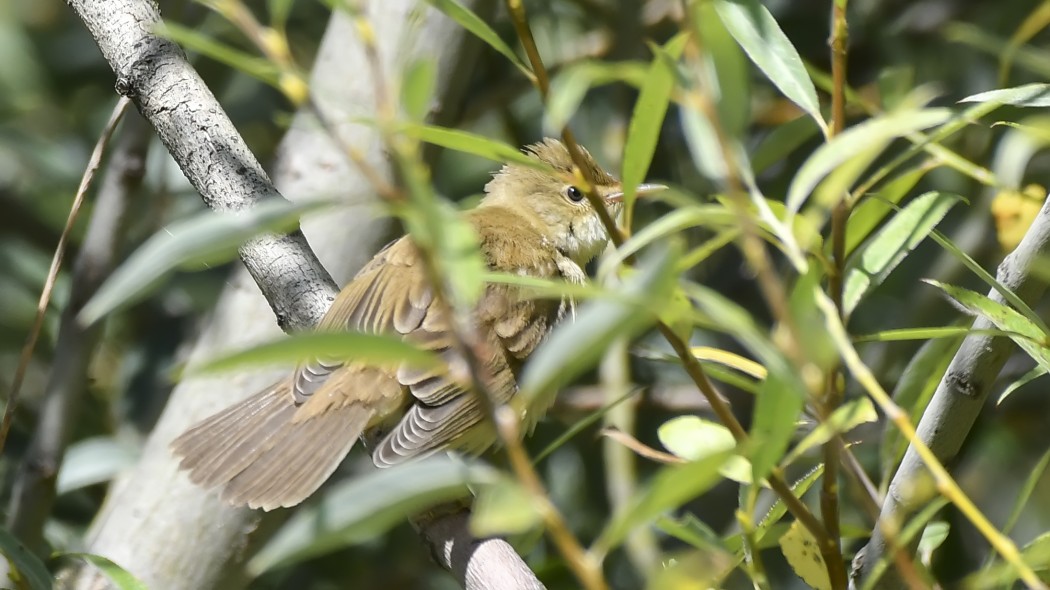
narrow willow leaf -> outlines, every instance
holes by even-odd
[[[767,9],[756,0],[716,0],[715,5],[717,13],[729,31],[755,64],[785,96],[814,118],[823,130],[828,126],[821,116],[820,107],[815,88],[798,53]]]
[[[156,31],[158,35],[172,40],[189,50],[198,52],[207,57],[258,79],[274,87],[279,87],[281,72],[277,65],[266,59],[255,56],[224,44],[209,37],[193,29],[185,27],[173,22],[167,21]]]
[[[624,82],[638,88],[644,87],[649,65],[643,62],[633,61],[614,62],[585,61],[569,65],[560,71],[552,81],[545,111],[545,128],[558,134],[565,127],[581,105],[588,91],[596,87],[619,81]]]
[[[1040,328],[1042,332],[1050,334],[1050,328],[1034,310],[1011,290],[1004,285],[982,267],[971,257],[956,246],[954,242],[935,230],[931,233],[931,237],[943,248],[953,255],[979,278],[1000,294],[1007,303],[1020,312],[1031,322]]]
[[[56,483],[56,490],[59,495],[89,486],[110,481],[120,472],[134,465],[142,450],[131,443],[122,441],[110,436],[99,436],[78,441],[69,447],[62,462]]]
[[[50,590],[52,586],[51,576],[44,565],[36,555],[28,549],[4,527],[0,527],[0,554],[6,557],[11,567],[8,575],[13,578],[4,582],[13,582],[19,590],[26,588],[30,590]]]
[[[962,198],[948,193],[930,192],[915,198],[880,230],[875,237],[848,260],[842,305],[847,315],[853,312],[864,296],[883,282],[902,260],[923,241],[947,213]]]
[[[165,277],[176,269],[188,265],[231,258],[240,245],[261,233],[287,231],[297,227],[300,216],[309,209],[318,207],[317,203],[307,205],[295,204],[279,198],[270,198],[248,209],[237,212],[220,212],[206,211],[173,223],[151,237],[114,271],[82,309],[77,319],[84,325],[90,325],[110,313],[142,298]]]
[[[517,55],[484,20],[479,17],[468,8],[456,0],[425,0],[429,3],[501,54],[505,57],[528,77],[533,79],[533,73],[524,64]]]
[[[836,409],[828,419],[822,421],[794,447],[784,460],[784,464],[791,464],[809,450],[825,443],[835,435],[845,433],[862,424],[876,421],[879,417],[870,398],[863,397],[848,402]]]
[[[1045,107],[1050,106],[1050,84],[1040,83],[1035,83],[1011,88],[988,91],[976,94],[964,98],[958,102],[992,103],[1024,107]]]
[[[1044,474],[1050,462],[1050,449],[1043,455],[1029,474],[1016,499],[1010,513],[1003,526],[1002,530],[1003,534],[1009,534],[1013,529],[1019,520],[1022,512],[1034,492],[1037,485]]]
[[[575,321],[564,323],[557,327],[545,342],[528,360],[520,381],[521,394],[517,397],[529,404],[541,396],[552,395],[562,386],[598,361],[608,343],[618,337],[634,337],[655,323],[660,310],[673,293],[677,277],[675,269],[679,255],[677,245],[662,248],[642,261],[634,275],[627,278],[621,290],[630,297],[646,297],[646,304],[642,308],[613,300],[598,300],[587,303],[577,312]]]
[[[599,278],[608,276],[618,268],[627,258],[653,243],[685,230],[697,227],[723,227],[736,223],[736,216],[722,205],[692,205],[674,209],[670,212],[647,224],[631,237],[619,248],[602,258],[597,274]]]
[[[926,278],[926,282],[941,289],[965,309],[974,314],[982,316],[998,328],[1009,333],[1012,340],[1041,366],[1050,371],[1050,349],[1046,347],[1048,335],[1023,315],[1014,309],[976,292],[931,280]]]
[[[865,241],[886,216],[896,209],[896,205],[909,193],[927,172],[931,167],[924,165],[920,165],[905,172],[888,182],[875,194],[865,198],[862,202],[853,209],[847,222],[845,252],[847,258],[861,244]]]
[[[718,551],[731,552],[722,539],[705,523],[692,514],[687,513],[678,518],[673,518],[669,516],[662,516],[656,520],[655,525],[661,531],[693,546],[700,550],[709,551],[714,550]]]
[[[998,330],[990,331],[975,330],[966,326],[946,326],[944,327],[909,328],[887,330],[855,337],[853,342],[884,342],[918,340],[929,340],[941,338],[951,338],[964,336],[974,333],[988,333],[1006,336],[1006,333]]]
[[[500,476],[497,471],[479,463],[465,463],[452,459],[437,457],[386,469],[376,470],[330,487],[317,503],[299,509],[265,546],[247,563],[247,571],[255,577],[266,571],[295,564],[309,558],[329,553],[344,547],[376,538],[395,525],[429,507],[462,497],[468,493],[468,487],[495,483]]]
[[[518,149],[505,143],[480,135],[465,131],[421,124],[407,124],[398,128],[405,134],[427,143],[485,158],[500,163],[512,163],[547,171],[552,171],[550,166],[528,156]]]
[[[831,590],[831,583],[826,564],[819,548],[818,542],[813,536],[799,521],[794,521],[790,527],[787,533],[782,536],[779,542],[783,555],[795,573],[810,587],[816,590]]]
[[[928,522],[950,502],[945,498],[939,495],[931,501],[903,527],[898,537],[898,542],[905,546],[924,531]],[[861,590],[872,590],[876,587],[886,569],[893,563],[894,552],[886,550],[875,564],[870,567],[870,572],[861,586]],[[986,588],[991,586],[983,585],[964,585],[968,588]]]
[[[599,555],[604,555],[619,545],[635,528],[650,524],[663,513],[678,507],[708,490],[719,480],[719,469],[729,456],[728,451],[711,455],[699,461],[661,468],[647,485],[633,496],[625,507],[612,516],[595,542],[592,551]]]
[[[789,122],[777,126],[762,139],[751,156],[751,162],[755,174],[759,174],[775,164],[782,162],[797,149],[817,135],[820,129],[811,118],[801,116]]]
[[[876,149],[880,151],[892,140],[912,132],[938,125],[948,120],[953,113],[947,107],[905,111],[876,117],[847,129],[816,150],[801,167],[791,182],[785,201],[789,212],[796,213],[819,182],[830,173],[854,157]]]
[[[1037,365],[1007,386],[1000,395],[995,404],[1001,405],[1006,398],[1018,389],[1040,377],[1044,376],[1049,372],[1045,366]]]
[[[221,356],[188,370],[187,375],[223,372],[248,367],[305,362],[317,359],[329,361],[349,361],[388,366],[402,363],[419,366],[435,366],[439,362],[436,355],[418,348],[398,337],[390,335],[346,331],[342,332],[310,332],[294,334],[277,340]]]
[[[768,534],[772,531],[774,526],[787,514],[787,508],[781,499],[778,499],[760,521],[756,528],[755,535],[760,544]],[[792,492],[797,498],[802,498],[808,490],[823,474],[824,469],[822,464],[820,464],[791,486]]]
[[[422,121],[429,111],[436,81],[437,68],[434,59],[421,59],[413,62],[406,68],[401,80],[401,101],[402,107],[408,116],[414,121]]]
[[[702,40],[705,58],[709,58],[717,81],[717,88],[710,89],[712,93],[717,92],[716,100],[719,120],[725,133],[732,138],[740,138],[751,121],[750,67],[746,55],[718,16],[714,4],[707,2],[696,2],[691,5],[693,22]]]
[[[104,556],[94,554],[78,552],[71,552],[67,553],[60,553],[55,556],[60,557],[67,557],[83,559],[96,567],[100,570],[109,578],[113,585],[118,590],[148,590],[147,586],[132,574],[122,567]]]
[[[694,416],[681,416],[670,420],[659,427],[658,436],[662,445],[678,457],[691,461],[700,460],[714,453],[736,449],[736,442],[730,431],[723,425]],[[752,470],[750,463],[744,458],[739,456],[730,456],[719,470],[720,474],[731,480],[744,483],[750,483]]]
[[[751,438],[750,456],[753,481],[762,481],[782,459],[796,431],[796,424],[805,404],[805,390],[796,378],[782,373],[772,373],[761,385],[756,400],[750,432]]]
[[[674,37],[662,48],[653,45],[654,59],[648,71],[633,111],[626,138],[621,179],[624,190],[624,208],[631,211],[636,195],[636,188],[644,181],[653,157],[675,84],[675,75],[676,63],[685,46],[688,36],[683,33]]]
[[[481,486],[471,511],[470,530],[475,537],[482,538],[494,536],[502,536],[525,533],[533,529],[541,523],[541,517],[529,492],[517,481],[508,477],[502,477],[496,482],[489,485]]]

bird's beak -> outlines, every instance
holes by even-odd
[[[639,185],[636,189],[636,196],[645,196],[657,193],[668,189],[668,187],[664,185],[647,183]],[[624,192],[620,189],[618,189],[605,195],[605,201],[611,203],[618,203],[623,201]]]

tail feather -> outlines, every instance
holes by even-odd
[[[296,505],[315,491],[335,470],[360,436],[370,419],[372,412],[357,405],[334,408],[305,420],[293,421],[297,408],[290,394],[287,381],[282,381],[196,425],[173,441],[171,448],[181,459],[180,467],[188,471],[191,481],[205,487],[223,486],[221,497],[227,502],[268,510]]]

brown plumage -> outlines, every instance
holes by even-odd
[[[266,509],[299,504],[328,478],[364,431],[383,436],[371,453],[376,466],[388,466],[450,448],[477,453],[491,445],[495,438],[474,395],[448,376],[447,369],[426,370],[410,367],[384,367],[319,360],[299,366],[290,377],[201,422],[175,440],[171,447],[194,482],[206,487],[222,486],[222,497],[231,503]],[[478,207],[464,214],[478,235],[481,251],[490,269],[579,283],[586,278],[582,267],[605,246],[606,236],[595,212],[571,184],[572,161],[562,143],[549,139],[526,148],[527,154],[552,166],[559,174],[513,165],[504,166],[486,186],[486,196]],[[435,304],[416,246],[406,235],[379,252],[340,293],[318,328],[397,334],[417,346],[433,351],[449,365],[457,361],[446,318]],[[513,286],[494,284],[485,287],[473,317],[483,338],[488,389],[500,401],[509,400],[516,390],[516,376],[526,358],[569,310],[572,302],[524,298]],[[588,168],[614,214],[618,208],[619,183],[587,157]],[[527,422],[533,423],[546,408],[530,408]]]

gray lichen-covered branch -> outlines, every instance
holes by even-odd
[[[1006,361],[1018,349],[1010,339],[991,335],[995,326],[983,316],[976,318],[972,325],[973,333],[965,338],[942,378],[917,427],[918,436],[932,451],[942,464],[950,462],[955,458],[984,405],[994,383]],[[997,280],[1028,304],[1034,303],[1046,292],[1046,280],[1031,271],[1050,253],[1050,199],[1048,199],[1018,246],[1000,265],[997,272]],[[890,484],[879,518],[881,523],[890,525],[889,530],[898,530],[921,507],[907,497],[924,478],[930,477],[925,465],[913,448],[909,448]],[[874,565],[891,551],[884,526],[876,526],[868,544],[858,554],[853,563],[852,580],[856,582],[866,579]],[[903,587],[892,566],[878,583],[881,588]],[[1003,303],[1003,297],[993,288],[987,296]]]
[[[273,185],[219,106],[177,47],[153,33],[160,19],[154,3],[143,0],[71,0],[72,5],[89,28],[117,76],[117,90],[131,96],[207,204],[214,209],[236,210],[282,193],[293,200],[337,196],[348,203],[342,210],[303,220],[303,232],[310,237],[312,251],[301,233],[257,238],[240,249],[247,272],[239,269],[228,283],[210,319],[194,345],[188,363],[198,363],[217,354],[274,337],[279,331],[267,319],[271,307],[283,329],[297,329],[313,325],[327,309],[336,288],[328,272],[344,283],[388,237],[390,224],[372,214],[377,201],[363,175],[347,162],[340,145],[355,146],[372,169],[389,178],[392,174],[375,130],[348,122],[373,111],[373,87],[355,26],[345,14],[333,14],[311,75],[312,98],[337,127],[323,130],[311,115],[300,112],[278,150]],[[194,486],[179,471],[167,445],[194,422],[258,390],[275,379],[271,371],[186,380],[176,387],[135,468],[116,481],[88,535],[88,551],[110,557],[156,590],[243,586],[238,565],[275,521],[256,512],[224,506],[214,494]],[[369,17],[379,43],[385,73],[392,77],[415,59],[436,59],[438,87],[431,117],[439,123],[454,114],[474,60],[470,40],[460,27],[425,3],[400,0],[372,4]],[[542,588],[539,582],[512,548],[502,540],[477,540],[470,536],[462,513],[428,523],[420,532],[436,557],[466,588]],[[66,582],[79,589],[106,585],[100,574],[85,570],[70,573]]]

